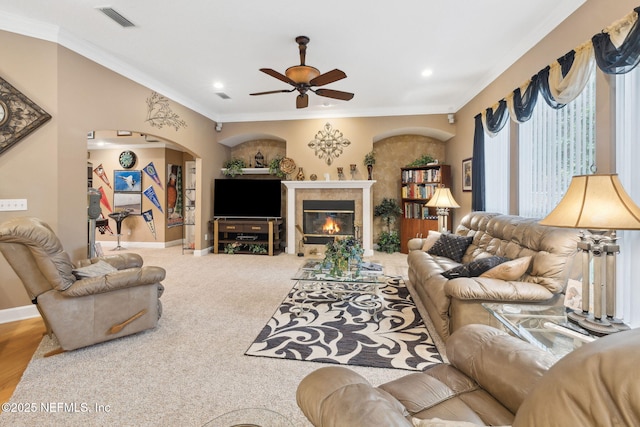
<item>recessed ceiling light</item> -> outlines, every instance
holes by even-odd
[[[431,69],[426,69],[422,71],[421,75],[424,77],[428,77],[432,75],[433,74],[433,70]]]
[[[214,82],[213,86],[215,90],[220,90],[224,88],[224,84],[220,82]]]

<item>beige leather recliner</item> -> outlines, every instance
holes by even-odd
[[[422,425],[434,427],[478,425],[510,425],[514,427],[619,426],[640,426],[640,382],[636,376],[640,346],[640,328],[614,334],[584,345],[558,361],[548,353],[530,344],[487,325],[467,325],[454,332],[445,345],[450,364],[438,364],[422,372],[412,373],[377,387],[353,370],[338,366],[320,368],[303,379],[297,390],[297,403],[305,415],[315,427],[388,427]]]
[[[75,267],[52,229],[44,222],[35,218],[17,217],[0,224],[0,251],[21,280],[30,297],[44,319],[48,332],[55,334],[62,349],[51,354],[78,348],[136,333],[156,326],[162,311],[159,299],[164,289],[160,282],[165,278],[165,270],[159,267],[143,266],[143,259],[138,254],[126,253],[81,261]],[[74,272],[79,275],[92,277],[75,278]]]

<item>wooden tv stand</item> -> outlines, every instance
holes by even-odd
[[[245,246],[254,245],[266,245],[268,255],[272,256],[280,251],[280,243],[282,239],[283,219],[241,219],[235,218],[231,219],[221,218],[217,218],[213,220],[213,252],[217,254],[224,249],[227,244],[239,243]],[[235,253],[257,254],[248,249],[242,248]]]

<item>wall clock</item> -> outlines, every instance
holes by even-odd
[[[129,169],[135,166],[137,159],[137,157],[135,153],[129,150],[127,150],[122,152],[119,156],[119,162],[122,167],[126,169]]]

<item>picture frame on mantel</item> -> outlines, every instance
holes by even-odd
[[[467,158],[462,161],[462,191],[467,192],[472,191],[472,158]]]

